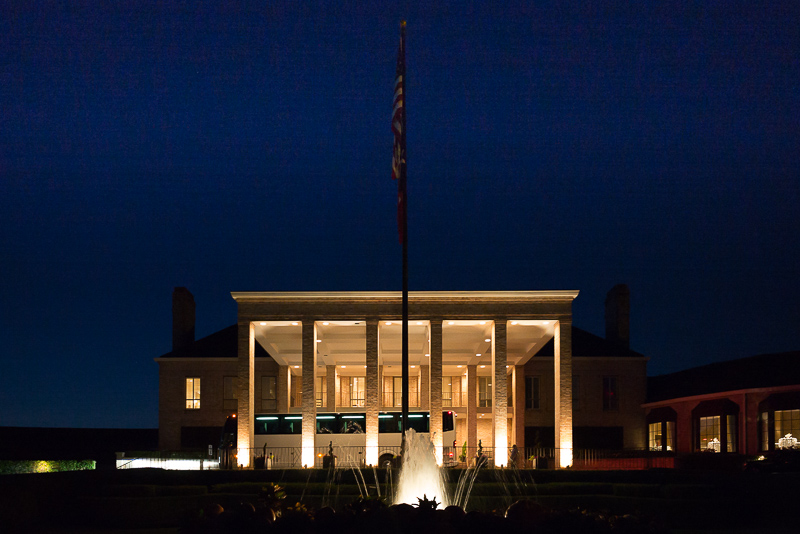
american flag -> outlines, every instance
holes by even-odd
[[[404,35],[401,35],[397,64],[391,129],[394,135],[393,155],[392,166],[392,179],[400,179],[401,165],[404,162],[403,130],[404,124],[403,118],[404,110],[404,76],[405,72],[404,55]]]
[[[405,104],[404,100],[405,54],[404,46],[405,34],[405,21],[401,26],[401,33],[397,64],[393,107],[392,120],[392,130],[394,137],[392,167],[392,179],[398,180],[398,207],[397,216],[399,240],[402,245],[405,239],[406,215],[405,154]]]

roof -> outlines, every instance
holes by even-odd
[[[669,374],[648,378],[648,391],[647,402],[656,402],[664,400],[706,394],[747,389],[784,386],[800,384],[800,350],[789,352],[758,355],[731,361],[719,362]]]
[[[164,354],[161,358],[238,358],[238,325],[234,324],[193,342],[190,346]],[[258,342],[255,345],[255,357],[269,357],[269,355]]]
[[[621,347],[617,344],[606,339],[576,327],[572,327],[572,357],[644,357],[643,355],[628,348]],[[554,339],[550,339],[544,346],[534,357],[554,357]]]

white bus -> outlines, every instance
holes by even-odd
[[[316,417],[315,455],[320,467],[324,457],[332,446],[338,466],[362,465],[366,443],[365,425],[366,413],[350,412],[333,413],[319,412]],[[300,467],[302,424],[303,415],[296,413],[283,414],[257,414],[254,418],[254,451],[257,458],[262,457],[267,464],[276,467]],[[393,465],[400,452],[402,436],[402,412],[380,412],[378,417],[379,429],[379,466]],[[232,414],[225,422],[219,452],[221,468],[233,468],[236,464],[234,458],[236,453],[237,433],[236,415]],[[443,411],[443,432],[444,460],[446,464],[454,462],[456,432],[455,423],[456,414],[451,411]],[[416,411],[408,414],[409,426],[418,433],[430,434],[430,412]]]

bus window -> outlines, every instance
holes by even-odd
[[[358,414],[351,414],[340,414],[341,422],[340,429],[340,433],[364,433],[365,414],[362,413]]]
[[[317,416],[317,434],[329,434],[336,433],[340,423],[336,420],[338,419],[336,414],[322,414]]]
[[[381,413],[379,416],[379,433],[399,433],[401,429],[401,419],[400,414],[394,413]]]
[[[426,413],[421,413],[417,412],[415,413],[409,413],[408,416],[409,428],[414,429],[418,433],[425,433],[429,432],[429,415]]]
[[[302,434],[302,415],[280,415],[280,434]]]
[[[254,428],[254,433],[260,435],[277,434],[281,433],[280,428],[280,418],[276,415],[258,415],[255,417]]]
[[[452,411],[444,411],[443,414],[443,432],[454,431],[454,415]]]

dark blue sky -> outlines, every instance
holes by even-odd
[[[390,180],[391,145],[390,118],[400,19],[408,19],[407,64],[410,285],[412,290],[580,290],[573,324],[603,336],[603,299],[616,282],[631,286],[631,347],[650,357],[651,375],[721,360],[800,348],[800,268],[798,203],[800,199],[800,3],[723,2],[574,6],[525,2],[505,7],[456,3],[411,8],[345,2],[326,4],[255,3],[236,8],[209,3],[89,3],[80,7],[50,1],[0,6],[0,352],[0,426],[157,427],[157,357],[171,349],[171,290],[185,285],[196,295],[198,338],[236,322],[231,290],[401,290],[401,272],[395,220],[396,184]]]

